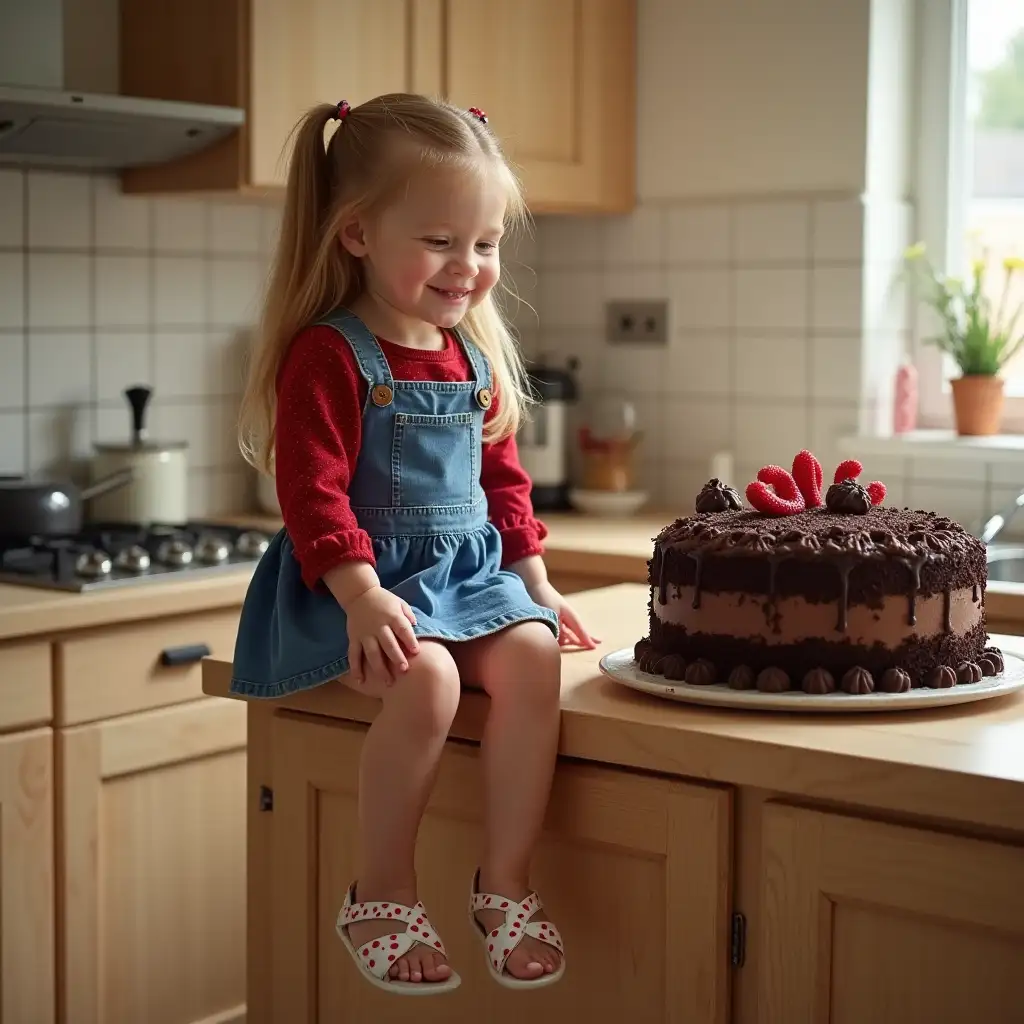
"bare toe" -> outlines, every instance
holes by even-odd
[[[440,954],[428,954],[424,963],[424,977],[429,981],[442,981],[450,977],[451,971],[450,967],[445,960]]]

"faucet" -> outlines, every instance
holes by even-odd
[[[1002,532],[1016,514],[1024,505],[1024,490],[1021,490],[1010,504],[1000,512],[993,515],[985,522],[978,533],[978,537],[986,546],[991,544]]]

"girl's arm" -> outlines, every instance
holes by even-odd
[[[329,571],[348,562],[362,563],[360,577],[369,571],[376,578],[371,539],[358,525],[349,502],[347,490],[359,450],[365,386],[348,344],[330,327],[315,327],[302,331],[293,342],[279,376],[275,467],[278,496],[284,521],[305,581],[312,590]]]

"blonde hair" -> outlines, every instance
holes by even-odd
[[[411,94],[386,94],[350,109],[325,146],[324,131],[340,109],[327,103],[310,109],[296,126],[280,233],[239,418],[239,443],[246,460],[263,472],[272,472],[276,427],[276,386],[279,369],[294,335],[332,309],[352,302],[364,288],[361,262],[338,242],[341,227],[354,212],[373,214],[389,202],[418,168],[444,166],[497,171],[507,184],[506,222],[510,230],[526,226],[527,217],[520,184],[504,157],[495,136],[477,116],[445,102]],[[502,438],[517,431],[529,399],[519,348],[491,293],[467,313],[460,324],[488,359],[500,401],[497,412],[485,428],[485,440]]]

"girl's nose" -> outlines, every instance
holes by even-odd
[[[473,256],[466,254],[458,254],[453,257],[450,266],[451,271],[461,276],[473,278],[478,274],[478,265],[476,260]]]

